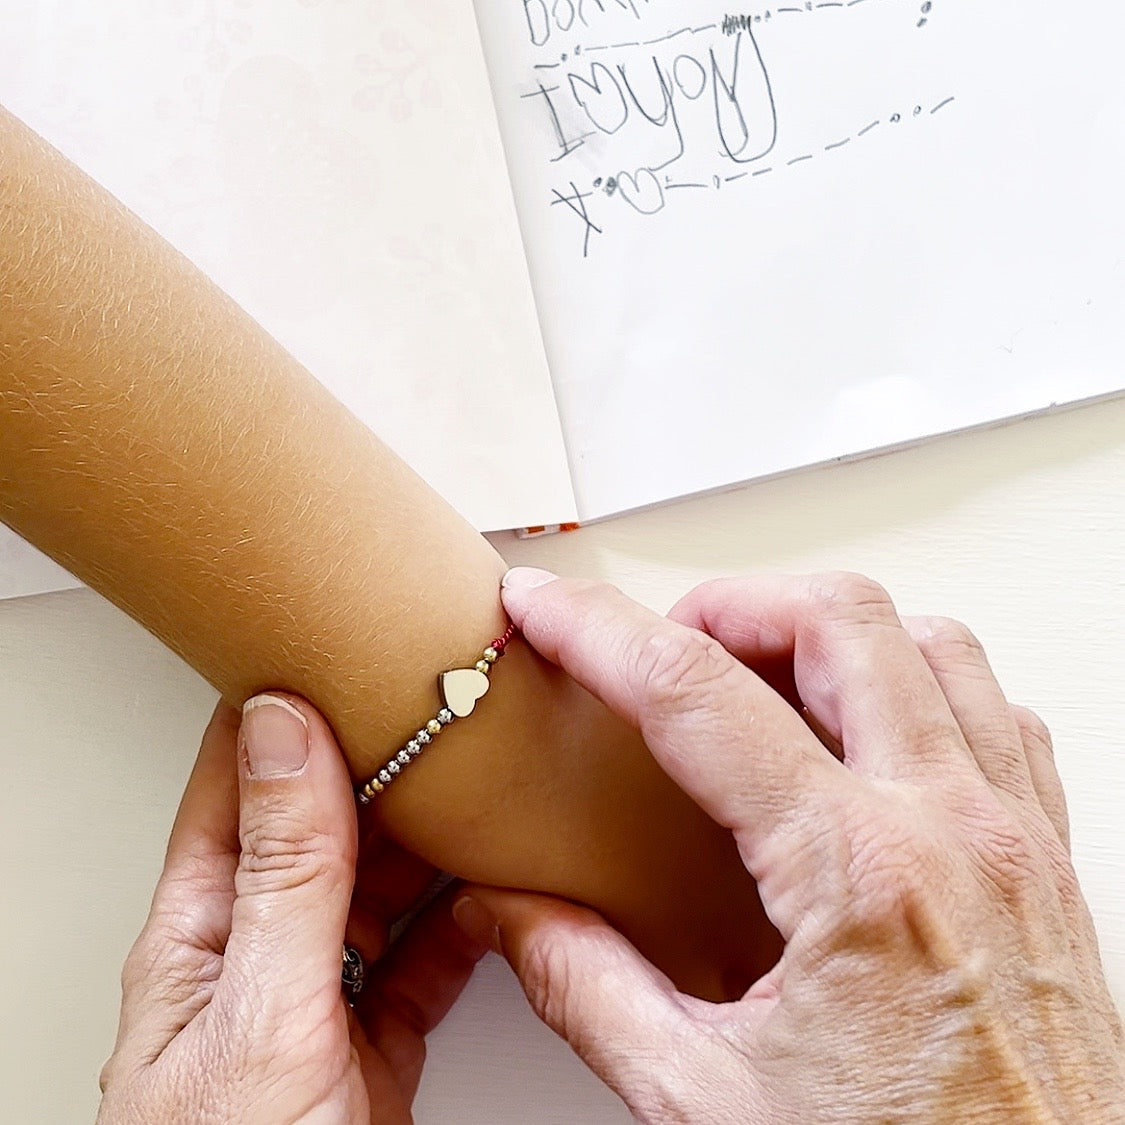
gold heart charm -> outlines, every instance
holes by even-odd
[[[477,701],[487,693],[490,683],[487,675],[475,669],[456,669],[440,674],[440,689],[447,708],[457,717],[465,717],[471,714]]]

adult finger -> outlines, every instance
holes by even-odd
[[[163,868],[145,926],[127,958],[122,973],[122,1006],[119,1043],[133,1035],[144,1038],[143,1052],[155,1053],[194,1016],[206,995],[200,985],[214,980],[228,938],[238,852],[238,791],[236,751],[239,711],[220,701],[208,725],[174,823]]]
[[[367,960],[372,961],[379,957],[386,948],[392,929],[433,887],[439,874],[434,866],[411,853],[384,835],[377,828],[361,840],[346,934],[347,943],[356,947]]]
[[[488,942],[509,961],[537,1015],[572,1047],[588,1066],[637,1113],[661,1104],[675,1120],[672,1091],[698,1085],[700,1073],[714,1075],[715,1068],[704,1063],[699,1056],[720,1049],[711,1025],[694,1014],[710,1006],[679,994],[672,983],[594,911],[547,896],[473,885],[455,904],[455,917],[464,930],[479,942]],[[696,1105],[697,1120],[707,1120],[703,1107]]]
[[[200,751],[181,800],[171,832],[165,858],[165,871],[186,872],[217,857],[227,860],[238,851],[238,784],[236,748],[241,716],[239,709],[220,699],[203,735]]]
[[[891,598],[879,584],[861,575],[840,572],[801,577],[768,575],[716,580],[702,584],[679,601],[673,612],[677,620],[711,635],[742,661],[790,656],[801,699],[826,733],[842,745],[847,762],[860,772],[895,778],[952,771],[974,771],[961,731],[927,663],[901,623]]]
[[[793,652],[782,647],[769,650],[762,649],[738,636],[735,624],[730,623],[731,635],[724,640],[717,637],[727,650],[755,673],[792,707],[802,718],[821,742],[838,760],[843,761],[843,750],[838,740],[830,734],[804,704],[798,691],[793,664]],[[703,631],[690,594],[672,606],[666,616],[671,620]]]
[[[490,949],[490,943],[467,933],[453,921],[452,905],[459,888],[451,885],[424,909],[389,951],[368,970],[366,982],[354,1009],[369,1042],[398,1077],[408,1097],[412,1097],[420,1080],[425,1053],[423,1040],[444,1018],[465,987],[482,955]]]
[[[801,718],[765,684],[709,636],[666,619],[632,601],[610,585],[561,578],[531,587],[518,585],[527,573],[509,571],[503,595],[506,609],[529,642],[639,730],[657,761],[717,822],[734,830],[752,874],[758,879],[764,894],[796,857],[806,863],[823,838],[828,808],[856,781],[819,743]],[[788,888],[801,885],[802,880],[783,879]],[[784,934],[787,923],[770,914]]]
[[[748,667],[799,712],[805,708],[797,688],[793,664],[793,650],[782,645],[765,646],[757,635],[745,636],[740,633],[736,622],[726,622],[724,636],[711,634],[701,621],[694,589],[673,605],[666,615],[668,619],[715,636],[733,656]]]
[[[1065,849],[1071,851],[1071,839],[1068,808],[1064,790],[1055,762],[1052,738],[1048,728],[1036,713],[1024,707],[1012,706],[1011,713],[1019,732],[1026,755],[1032,784],[1039,802]]]
[[[966,626],[948,618],[929,616],[908,618],[902,622],[929,665],[963,734],[971,754],[989,783],[1022,803],[1037,803],[1026,752],[1010,707],[992,671],[982,645]]]
[[[241,1010],[249,1003],[282,1011],[306,1009],[314,1003],[337,1006],[340,996],[340,956],[354,877],[357,842],[354,798],[347,768],[326,722],[305,702],[276,695],[259,695],[245,703],[240,738],[240,827],[241,854],[236,879],[231,930],[216,999]]]

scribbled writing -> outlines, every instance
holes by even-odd
[[[777,136],[777,118],[767,71],[751,32],[724,43],[693,51],[673,47],[648,53],[646,57],[609,64],[585,56],[560,70],[557,77],[539,79],[526,98],[540,100],[551,124],[558,148],[550,159],[559,163],[595,136],[619,138],[618,146],[642,157],[636,172],[652,176],[687,157],[691,146],[709,151],[717,146],[727,160],[741,164],[761,159],[773,149]],[[704,127],[688,130],[685,112],[696,103],[704,108]],[[643,199],[626,189],[624,196],[644,211],[648,208]]]
[[[884,119],[858,122],[848,135],[802,138],[786,135],[769,57],[772,29],[800,27],[802,18],[849,18],[849,9],[882,7],[905,18],[908,32],[927,25],[934,0],[826,0],[734,13],[713,13],[709,19],[698,19],[698,5],[689,4],[697,22],[661,30],[656,21],[690,9],[687,0],[520,0],[534,57],[533,75],[520,97],[547,127],[547,159],[558,171],[547,205],[571,222],[585,257],[611,224],[614,207],[649,216],[663,211],[677,192],[717,191],[843,150],[881,130],[932,114],[952,103],[952,96],[939,104],[890,107]]]
[[[600,17],[612,17],[615,13],[626,15],[639,22],[652,6],[652,0],[522,0],[523,12],[531,42],[536,47],[545,46],[554,38],[580,29],[584,30],[598,25]]]

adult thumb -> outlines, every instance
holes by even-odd
[[[473,885],[454,904],[454,917],[462,929],[477,942],[486,943],[508,960],[537,1015],[572,1047],[585,1063],[626,1102],[635,1116],[647,1118],[646,1108],[664,1103],[681,1057],[690,1019],[674,984],[594,911],[548,896]]]
[[[253,982],[255,994],[287,1008],[300,1008],[316,995],[338,999],[343,938],[354,879],[357,847],[355,805],[348,771],[327,723],[305,701],[270,694],[253,697],[245,704],[239,738],[240,856],[236,877],[231,932],[224,958],[224,976],[232,969],[238,980]]]

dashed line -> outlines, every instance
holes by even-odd
[[[854,135],[824,146],[824,152],[828,153],[845,147],[853,141],[870,133],[882,124],[882,119],[871,122]],[[779,166],[773,165],[751,171],[746,171],[724,177],[723,183],[731,183],[750,177],[755,178],[771,174]],[[664,183],[664,190],[693,189],[706,190],[712,184],[701,182],[683,182],[681,183]],[[790,167],[813,160],[815,153],[806,153],[785,161],[785,166]],[[931,116],[955,101],[955,96],[950,96],[932,107],[929,112]],[[574,199],[565,197],[556,191],[557,198],[551,203],[565,203],[573,210],[577,210]],[[719,182],[716,178],[714,185],[719,187]]]
[[[654,38],[640,41],[606,44],[582,47],[583,52],[601,51],[629,47],[653,45],[668,41],[686,34],[699,34],[704,32],[718,29],[719,25],[715,23],[693,27],[683,27],[679,29]]]
[[[707,31],[720,30],[725,34],[734,34],[736,20],[749,20],[756,17],[746,16],[744,17],[727,17],[723,24],[714,23],[692,27],[684,27],[657,37],[646,40],[587,46],[582,48],[583,52],[594,52],[631,47],[656,45],[686,34],[699,34]],[[820,0],[811,6],[782,6],[771,10],[776,14],[808,14],[814,11],[835,8],[850,8],[869,0]],[[730,28],[728,32],[728,20]]]
[[[690,28],[685,27],[678,30],[656,38],[644,41],[644,45],[653,45],[673,39],[690,32]]]
[[[882,120],[876,120],[857,132],[856,137],[848,137],[834,143],[826,145],[824,149],[826,153],[845,147],[855,139],[865,136],[882,124]],[[790,167],[814,159],[815,154],[810,153],[798,156],[786,162],[786,166]],[[930,111],[930,115],[932,115],[955,101],[955,97],[951,96],[934,106]],[[765,175],[773,170],[773,166],[755,171],[750,175],[755,176]],[[855,0],[855,2],[862,2],[862,0]]]

